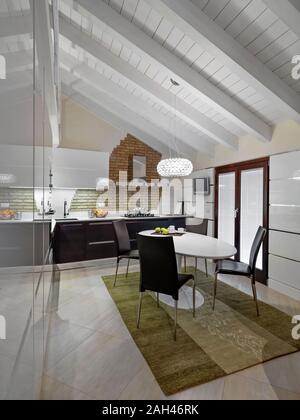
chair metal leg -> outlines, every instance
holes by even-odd
[[[194,278],[193,285],[193,318],[195,318],[196,314],[196,281]]]
[[[198,264],[198,260],[196,256],[195,258],[195,275],[197,275]]]
[[[215,276],[214,288],[213,301],[213,312],[215,309],[216,298],[217,292],[217,287],[218,277],[218,273],[216,273]]]
[[[157,306],[159,309],[160,305],[160,296],[158,292],[157,294]]]
[[[119,262],[120,264],[119,258],[117,261],[116,274],[115,273],[114,287],[116,286],[117,276],[118,276]]]
[[[207,279],[208,277],[208,266],[207,259],[205,259],[205,264],[206,274]]]
[[[186,273],[187,271],[187,263],[186,256],[184,256],[184,267]]]
[[[174,341],[178,340],[177,339],[177,319],[178,305],[178,301],[175,300],[175,310],[174,325]]]
[[[126,274],[126,278],[128,278],[128,275],[130,263],[130,259],[128,259],[127,269]]]
[[[137,320],[137,327],[139,330],[140,326],[141,310],[142,306],[143,294],[141,291],[139,299],[138,313]]]
[[[257,292],[255,282],[252,282],[252,287],[254,299],[256,306],[257,315],[259,318],[260,314],[259,309],[257,296]]]

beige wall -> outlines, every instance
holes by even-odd
[[[273,155],[291,151],[300,150],[300,125],[293,121],[287,121],[280,124],[275,128],[271,142],[262,142],[251,136],[244,137],[239,140],[239,149],[234,151],[222,146],[217,146],[215,149],[215,156],[212,158],[207,158],[199,153],[197,161],[195,165],[195,170],[198,170],[211,167],[216,167],[232,163],[244,161],[261,157]]]
[[[113,127],[76,103],[69,98],[64,98],[62,106],[62,138],[61,147],[65,148],[78,149],[93,151],[111,152],[118,143],[128,134]]]

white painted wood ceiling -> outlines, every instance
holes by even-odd
[[[258,138],[270,141],[273,127],[282,120],[291,118],[300,120],[300,81],[295,81],[291,75],[292,66],[291,57],[300,54],[300,38],[287,21],[274,13],[263,0],[183,0],[181,4],[176,0],[60,0],[60,51],[62,84],[69,91],[85,97],[98,108],[103,105],[102,97],[111,98],[130,112],[132,125],[141,117],[156,129],[161,129],[166,143],[174,128],[174,114],[175,102],[178,109],[176,128],[178,140],[193,150],[200,150],[212,153],[212,147],[219,143],[234,147],[238,146],[237,139],[243,135],[257,133]],[[224,43],[231,42],[240,49],[245,61],[234,59],[234,54],[227,59],[223,53],[210,47],[212,40],[202,41],[204,34],[196,34],[193,19],[187,14],[177,17],[175,11],[183,5],[199,14],[201,19],[206,17],[213,26],[207,30],[217,28],[224,33]],[[28,33],[5,37],[0,28],[0,54],[10,54],[9,65],[13,70],[12,81],[29,68],[30,62],[26,61],[26,50],[31,51],[33,41]],[[0,17],[27,16],[30,7],[29,0],[0,0]],[[261,81],[250,69],[243,68],[245,62],[258,64],[263,69]],[[180,87],[173,87],[170,81],[171,77],[180,81]],[[133,38],[138,33],[138,39]]]

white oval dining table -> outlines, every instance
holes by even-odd
[[[233,246],[221,240],[207,236],[186,232],[180,236],[173,236],[176,255],[177,255],[178,271],[181,270],[183,256],[215,260],[216,261],[228,259],[236,255],[237,249]],[[181,309],[191,309],[192,303],[192,288],[185,286],[180,290],[178,306]],[[197,289],[196,294],[196,307],[199,308],[204,304],[204,297]],[[171,297],[163,295],[160,300],[168,305],[173,306],[173,300]],[[153,237],[154,232],[152,231],[144,231],[139,233],[140,235]],[[164,238],[164,235],[155,235],[155,237],[159,237]]]

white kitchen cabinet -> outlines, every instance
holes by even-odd
[[[61,149],[59,148],[54,150],[53,159],[53,184],[55,188],[95,189],[98,178],[108,178],[109,174],[109,153],[82,151],[84,150]]]
[[[36,147],[33,155],[33,148],[26,146],[18,146],[0,145],[0,173],[5,174],[10,176],[11,182],[3,185],[4,186],[16,188],[22,187],[31,188],[43,188],[43,183],[46,187],[49,183],[49,178],[50,164],[52,153],[52,148],[46,148]],[[33,158],[35,161],[35,172],[33,178]]]

